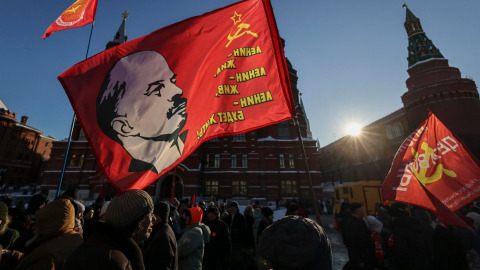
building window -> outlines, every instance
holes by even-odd
[[[281,182],[281,188],[282,196],[285,197],[296,197],[297,195],[297,185],[296,181],[284,180],[282,181]]]
[[[75,166],[76,162],[75,164],[76,160],[76,155],[72,155],[71,158],[69,166],[71,167]]]
[[[237,155],[235,154],[231,156],[231,167],[237,167]]]
[[[245,181],[233,181],[232,184],[232,195],[235,196],[247,196],[247,182]]]
[[[244,142],[245,140],[245,133],[241,133],[243,134],[233,135],[233,141],[236,142],[234,141],[239,142]]]
[[[219,168],[220,166],[220,156],[219,154],[215,154],[214,159],[214,166],[215,168]]]
[[[394,136],[394,131],[392,127],[392,125],[391,127],[390,125],[386,127],[386,134],[388,139],[392,139],[396,136]]]
[[[210,156],[208,153],[206,156],[205,167],[210,167]]]
[[[45,148],[47,148],[49,144],[48,141],[47,143],[46,141]]]
[[[83,129],[80,129],[79,137],[78,140],[86,140],[86,137],[84,133]]]
[[[242,154],[242,167],[247,168],[248,166],[248,155],[246,154]]]
[[[43,156],[47,155],[46,154],[46,151],[43,151],[42,157]]]
[[[81,155],[78,163],[78,167],[82,167],[83,166],[84,158],[86,156],[82,155]]]
[[[290,135],[289,122],[287,121],[285,121],[278,124],[278,138],[281,139],[290,139]]]
[[[285,165],[284,154],[280,154],[279,157],[280,155],[279,160],[280,158],[279,162],[280,160],[280,168],[285,168]]]
[[[395,137],[399,137],[404,135],[403,128],[400,122],[396,122],[394,125]]]
[[[295,163],[293,154],[289,154],[289,164],[290,168],[295,168]]]
[[[205,195],[209,196],[214,195],[218,195],[218,181],[206,181],[205,184]]]

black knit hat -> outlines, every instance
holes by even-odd
[[[209,213],[213,213],[218,215],[219,213],[219,212],[218,208],[213,206],[214,207],[208,207],[206,210],[206,214],[208,215]]]
[[[349,208],[352,213],[357,209],[362,207],[364,205],[360,203],[351,203],[349,206]]]
[[[274,214],[273,210],[269,207],[263,207],[261,211],[262,215],[266,217],[273,215],[274,215]]]
[[[161,218],[163,223],[166,223],[168,220],[170,209],[169,205],[161,200],[154,205],[154,209],[153,213]]]
[[[234,207],[238,209],[239,208],[239,204],[235,201],[232,201],[231,203],[230,201],[229,208]]]
[[[332,252],[330,242],[323,228],[311,219],[298,216],[285,216],[266,228],[260,236],[258,246],[258,251],[261,256],[272,264],[273,269],[280,270],[306,269],[313,270],[317,270],[332,269]]]

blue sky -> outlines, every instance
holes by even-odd
[[[407,77],[407,37],[403,25],[405,18],[404,1],[390,0],[333,0],[311,1],[272,0],[280,34],[286,41],[285,54],[298,72],[299,80],[298,87],[302,93],[314,138],[319,138],[322,147],[346,134],[345,129],[348,123],[368,124],[402,107],[401,96],[406,90],[405,81]],[[56,77],[75,63],[84,59],[91,26],[57,32],[45,40],[41,38],[47,28],[73,1],[44,0],[40,1],[16,0],[0,0],[0,98],[9,108],[17,113],[17,120],[22,115],[29,116],[28,124],[44,131],[44,135],[51,135],[60,139],[67,138],[73,113],[67,97]],[[411,10],[420,20],[427,35],[449,61],[450,65],[459,68],[463,75],[476,79],[480,77],[480,21],[478,17],[480,0],[423,0],[407,2]],[[101,52],[108,41],[112,40],[122,20],[121,13],[128,9],[127,32],[130,40],[147,34],[159,28],[221,7],[237,1],[227,0],[137,0],[99,0],[89,55]]]

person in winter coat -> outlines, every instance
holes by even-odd
[[[333,261],[331,245],[326,233],[321,226],[311,219],[298,216],[286,216],[277,220],[270,226],[264,230],[259,240],[258,251],[261,256],[272,264],[274,270],[295,270],[299,269],[318,270],[331,270]]]
[[[91,236],[73,253],[64,265],[64,270],[102,270],[106,269],[111,270],[145,270],[142,254],[138,244],[147,239],[152,231],[152,225],[155,220],[153,213],[153,202],[149,194],[142,190],[137,190],[131,189],[112,199],[107,209],[105,215],[105,222],[96,221],[92,226]]]
[[[391,263],[398,270],[406,269],[411,270],[420,269],[425,270],[432,269],[433,259],[433,252],[432,247],[426,232],[420,220],[409,216],[406,210],[406,205],[399,203],[395,203],[390,207],[390,212],[393,222],[393,243]]]
[[[232,270],[239,269],[245,269],[244,254],[245,241],[247,233],[247,227],[245,218],[242,214],[238,212],[238,202],[232,201],[229,206],[230,212],[223,221],[229,226],[232,245],[232,258],[231,260]]]
[[[182,225],[185,226],[185,230],[178,242],[178,270],[201,270],[204,253],[204,246],[209,243],[211,234],[209,227],[201,222],[203,215],[203,210],[198,206],[196,207],[188,208],[183,212],[181,220]]]
[[[18,251],[6,252],[4,250],[3,256],[9,256],[9,268],[17,263],[18,267],[10,269],[25,270],[46,270],[61,269],[65,262],[78,246],[82,244],[83,240],[80,235],[74,231],[75,219],[75,204],[73,200],[63,199],[57,199],[36,212],[36,221],[35,238],[29,243],[26,255]]]
[[[265,229],[267,227],[273,224],[274,213],[272,209],[269,207],[263,207],[261,210],[262,217],[258,227],[257,236],[257,242],[262,233]]]
[[[255,248],[257,248],[258,244],[258,238],[259,232],[258,234],[259,225],[262,219],[262,210],[259,206],[255,205],[253,207],[253,214],[255,221],[253,228],[255,243]]]
[[[247,227],[245,245],[245,249],[250,250],[253,252],[255,248],[255,243],[253,225],[254,227],[255,219],[253,213],[253,208],[250,204],[245,208],[244,212],[244,216],[246,220]]]
[[[230,234],[226,223],[219,219],[219,212],[217,208],[213,206],[214,207],[208,207],[206,211],[208,220],[206,224],[209,228],[211,232],[211,236],[210,241],[205,247],[205,251],[203,261],[204,265],[204,269],[210,270],[224,270],[228,269],[230,265],[231,253],[231,243]]]
[[[145,244],[143,255],[146,270],[177,270],[178,261],[177,242],[173,230],[167,222],[169,217],[169,212],[170,208],[168,204],[164,202],[158,202],[154,207],[154,212],[155,220],[153,223],[152,231],[151,235]]]
[[[19,234],[16,230],[8,228],[9,223],[10,219],[8,215],[8,207],[4,202],[0,202],[0,251],[1,253],[1,249],[9,249],[19,236]]]
[[[432,238],[432,243],[434,254],[434,263],[433,268],[439,270],[449,270],[453,269],[462,270],[467,270],[468,266],[466,253],[461,246],[455,239],[453,232],[453,229],[447,226],[441,222],[437,220],[437,225],[433,231]]]
[[[346,219],[344,226],[344,242],[348,252],[349,261],[343,269],[374,269],[376,262],[375,251],[375,247],[371,239],[370,231],[363,219],[364,217],[364,211],[361,204],[357,203],[352,203],[349,207],[353,217]]]

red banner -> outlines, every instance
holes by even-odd
[[[53,33],[59,31],[72,28],[80,27],[89,24],[93,22],[95,18],[97,4],[97,0],[77,0],[58,17],[49,27],[44,34],[42,38],[44,39],[49,36]]]
[[[383,199],[404,202],[419,206],[435,212],[441,219],[443,215],[443,222],[451,225],[459,222],[453,212],[464,206],[480,196],[480,169],[478,161],[471,154],[463,143],[453,134],[442,123],[431,111],[428,118],[423,124],[405,140],[396,155],[389,173],[383,184],[382,191]]]
[[[59,76],[81,125],[101,167],[108,179],[118,190],[143,189],[188,157],[205,141],[215,137],[238,134],[290,119],[295,113],[286,63],[281,42],[274,19],[269,0],[250,0],[240,2],[212,12],[177,23],[100,53],[74,66]]]

